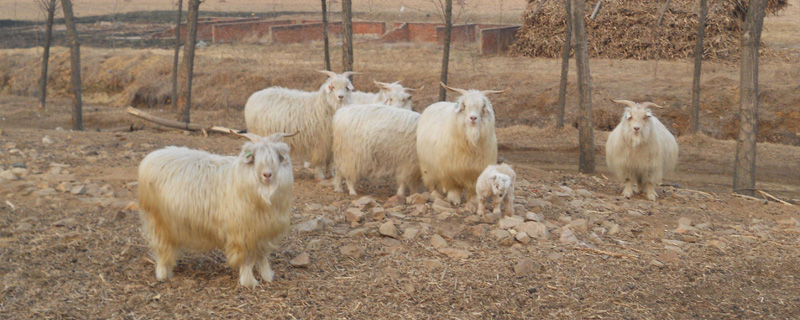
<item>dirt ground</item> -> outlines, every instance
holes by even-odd
[[[345,213],[359,198],[333,192],[328,182],[318,182],[296,161],[291,233],[270,259],[277,278],[252,290],[238,286],[237,272],[227,267],[221,252],[189,253],[180,260],[171,281],[156,282],[153,261],[139,232],[139,218],[136,209],[136,169],[143,156],[164,146],[179,145],[229,155],[237,153],[243,141],[221,135],[163,131],[127,116],[121,107],[133,104],[159,116],[173,118],[163,95],[171,57],[168,50],[84,48],[85,132],[70,132],[65,48],[54,48],[48,111],[36,109],[37,49],[0,49],[0,209],[0,319],[170,318],[523,319],[665,319],[796,318],[800,311],[800,205],[800,147],[791,145],[800,130],[800,104],[796,80],[800,74],[799,2],[794,0],[791,14],[767,18],[764,42],[782,55],[762,60],[762,120],[770,131],[761,136],[757,162],[757,188],[794,204],[737,197],[730,193],[735,141],[725,139],[738,102],[738,68],[727,62],[706,63],[704,80],[704,135],[679,135],[680,154],[677,171],[660,188],[656,203],[637,196],[627,201],[603,164],[607,125],[596,129],[598,172],[590,176],[577,173],[577,131],[573,128],[552,129],[559,61],[508,57],[479,57],[471,47],[456,47],[453,52],[451,80],[459,86],[486,89],[510,88],[509,93],[491,97],[498,115],[499,155],[513,165],[518,173],[517,206],[519,218],[495,222],[476,215],[473,208],[435,209],[431,200],[422,205],[386,203],[396,188],[388,181],[363,181],[358,193],[373,197],[381,209],[368,209],[363,221],[351,223]],[[319,44],[276,46],[244,44],[199,49],[195,92],[199,108],[191,113],[194,122],[242,128],[241,106],[253,89],[277,84],[313,91],[321,79],[312,70],[320,67]],[[684,112],[689,95],[691,64],[685,61],[660,61],[658,78],[652,78],[652,61],[596,60],[592,62],[596,120],[614,124],[619,114],[608,97],[655,101],[668,107],[659,117],[678,134],[686,124]],[[382,45],[359,43],[356,66],[366,74],[356,77],[356,87],[368,88],[373,78],[386,81],[403,79],[407,87],[427,86],[414,97],[418,112],[435,100],[439,47],[419,44]],[[311,256],[308,266],[296,267],[289,262],[303,252]],[[396,237],[381,235],[379,228],[389,222],[399,230]],[[133,132],[109,131],[130,124],[144,124],[146,129]],[[525,226],[541,227],[527,238],[519,236]],[[574,119],[574,100],[569,97],[568,120]],[[788,139],[769,137],[779,129]],[[208,0],[208,6],[225,4]]]

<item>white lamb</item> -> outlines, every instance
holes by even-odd
[[[336,192],[343,192],[340,184],[343,177],[346,181],[350,195],[357,195],[355,186],[361,177],[376,178],[393,176],[398,184],[397,195],[405,196],[405,189],[417,188],[421,183],[421,175],[416,150],[416,132],[420,114],[413,111],[378,104],[350,106],[339,110],[334,117],[333,122],[334,141],[333,145],[335,176],[333,185]]]
[[[270,252],[277,248],[290,226],[290,205],[294,181],[289,146],[278,140],[287,134],[278,133],[265,138],[247,132],[244,136],[252,140],[243,145],[239,156],[222,156],[183,147],[169,147],[152,152],[143,159],[138,170],[138,197],[143,234],[156,256],[156,276],[159,281],[171,277],[173,268],[180,252],[187,249],[205,251],[220,249],[225,252],[227,263],[234,268],[239,268],[239,284],[252,288],[258,283],[253,274],[254,264],[263,280],[272,281],[274,275],[268,260]]]
[[[308,161],[310,166],[315,167],[315,178],[322,180],[329,171],[332,158],[332,117],[338,109],[350,103],[350,98],[353,86],[348,77],[355,72],[339,74],[328,71],[319,71],[330,76],[315,93],[277,87],[272,87],[257,92],[251,95],[246,104],[244,109],[247,131],[260,135],[264,135],[274,132],[300,132],[297,136],[287,140],[293,156]]]
[[[492,105],[486,95],[500,93],[505,91],[481,91],[452,88],[442,84],[448,90],[462,94],[455,102],[438,102],[427,107],[421,115],[417,131],[417,152],[425,186],[438,197],[440,191],[445,193],[449,201],[456,205],[460,204],[462,191],[466,190],[468,200],[474,197],[476,180],[486,166],[497,163],[497,142],[495,132],[495,117]]]
[[[608,167],[624,185],[623,196],[629,198],[635,193],[639,193],[642,188],[646,195],[647,199],[654,201],[657,197],[655,187],[661,183],[663,176],[672,172],[676,165],[679,151],[677,143],[674,137],[669,131],[652,113],[648,106],[661,107],[651,102],[646,102],[641,104],[626,100],[613,100],[614,102],[628,105],[617,127],[610,133],[606,145],[606,162]]]
[[[415,91],[417,89],[406,88],[399,84],[399,81],[388,83],[374,81],[375,85],[379,87],[380,91],[377,93],[354,91],[351,98],[351,103],[354,105],[379,104],[383,104],[412,111],[412,96],[409,92]]]
[[[507,164],[502,164],[498,165],[488,165],[478,178],[476,185],[476,189],[478,204],[478,215],[485,215],[485,200],[490,197],[494,199],[492,202],[494,206],[493,214],[501,214],[501,203],[504,208],[505,216],[512,216],[514,213],[514,194],[516,175],[512,167]]]

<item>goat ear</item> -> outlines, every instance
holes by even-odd
[[[461,112],[463,108],[462,104],[461,102],[457,102],[456,101],[455,106],[454,112],[457,113]]]
[[[252,164],[254,161],[254,154],[252,150],[251,149],[251,145],[252,144],[248,143],[243,146],[242,151],[240,155],[241,159],[242,162],[246,164]]]
[[[331,84],[327,84],[325,87],[325,91],[326,93],[330,93],[332,91],[333,87],[333,85]]]

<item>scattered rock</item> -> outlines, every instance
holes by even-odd
[[[547,255],[547,259],[555,261],[563,258],[563,254],[562,254],[558,252],[552,252]]]
[[[503,229],[495,229],[491,231],[490,230],[490,234],[495,240],[499,241],[505,238],[507,238],[511,237],[511,234],[507,231]]]
[[[39,197],[49,196],[57,194],[56,190],[53,188],[44,188],[46,189],[41,189],[34,192],[34,196],[35,195]]]
[[[82,185],[77,185],[79,186],[74,186],[70,191],[70,193],[77,195],[82,195],[86,194],[86,186]]]
[[[637,216],[641,216],[644,215],[640,212],[635,210],[628,210],[627,213],[628,215]]]
[[[500,217],[499,215],[489,212],[488,213],[482,216],[480,221],[484,223],[492,224],[496,224],[499,221]]]
[[[607,233],[609,235],[613,235],[617,234],[620,230],[620,226],[618,224],[614,223],[609,223],[609,225]]]
[[[303,252],[291,260],[290,261],[289,263],[294,267],[298,267],[305,268],[309,266],[310,264],[310,257],[308,253],[307,252]]]
[[[468,232],[472,235],[476,237],[481,238],[485,237],[487,228],[485,224],[482,224],[478,225],[474,225],[469,227]]]
[[[16,163],[12,163],[12,168],[27,168],[26,164],[22,162],[14,162]]]
[[[564,227],[561,232],[560,239],[561,242],[567,244],[574,244],[578,242],[578,239],[570,229],[569,227]]]
[[[443,264],[438,260],[425,260],[423,261],[422,262],[422,266],[427,269],[430,270],[434,270],[443,267]]]
[[[526,232],[518,232],[518,233],[514,235],[515,239],[521,243],[523,244],[527,244],[531,242],[531,239]]]
[[[792,218],[783,219],[776,221],[776,222],[784,227],[796,227],[800,226],[800,220],[799,222],[796,218],[792,217]]]
[[[339,248],[340,253],[347,256],[357,259],[362,257],[363,253],[363,250],[355,245],[351,244],[350,245],[346,245]]]
[[[513,228],[519,225],[524,222],[524,219],[518,216],[512,216],[508,217],[501,218],[498,225],[499,229],[508,229]]]
[[[70,228],[74,227],[78,225],[78,221],[74,218],[67,218],[56,221],[52,224],[53,226]]]
[[[60,191],[58,192],[66,193],[70,191],[71,190],[71,186],[70,184],[66,182],[62,182],[62,183],[55,187],[55,190]]]
[[[542,208],[547,208],[553,206],[551,205],[553,204],[548,201],[541,199],[533,199],[528,202],[528,204],[529,206]]]
[[[320,204],[314,203],[310,203],[308,204],[307,205],[307,209],[311,211],[319,211],[323,209],[323,206]]]
[[[441,253],[455,259],[466,259],[470,257],[471,253],[467,250],[451,248],[442,248],[437,250]]]
[[[542,215],[532,212],[527,212],[525,218],[526,221],[529,221],[542,222],[544,219]]]
[[[702,230],[706,230],[711,228],[712,226],[713,225],[709,222],[705,222],[707,223],[702,223],[695,225],[696,228]]]
[[[706,242],[706,245],[715,247],[716,248],[722,251],[724,251],[727,246],[726,243],[718,240],[710,240]]]
[[[360,209],[356,208],[350,208],[345,212],[346,220],[354,224],[359,222],[363,220],[364,214]]]
[[[294,225],[293,228],[299,232],[310,232],[319,230],[323,228],[324,226],[318,218],[316,218]]]
[[[684,217],[682,217],[678,219],[678,225],[681,225],[692,226],[692,220],[688,218]]]
[[[435,199],[432,207],[434,211],[439,212],[450,212],[454,213],[457,211],[446,201],[438,198],[436,199]]]
[[[535,267],[535,263],[533,260],[529,259],[524,259],[520,261],[514,266],[514,271],[517,276],[522,276],[527,275],[533,272]]]
[[[686,245],[686,242],[678,240],[668,239],[662,239],[662,243],[678,247],[682,247]]]
[[[371,219],[375,221],[379,221],[385,219],[386,215],[386,210],[381,207],[375,207],[371,209],[372,216],[371,214]]]
[[[569,205],[574,208],[580,208],[583,206],[584,202],[581,200],[576,199],[569,202]]]
[[[33,225],[31,223],[23,222],[19,224],[16,229],[18,231],[27,231],[31,229],[32,229]]]
[[[12,173],[18,177],[26,177],[29,171],[27,168],[14,167],[11,169],[11,173]]]
[[[424,204],[417,204],[411,214],[413,216],[418,216],[426,214],[428,211],[428,207]]]
[[[420,229],[419,227],[409,227],[404,230],[403,234],[403,238],[408,240],[412,240],[416,238],[416,237],[419,233]]]
[[[684,224],[680,225],[673,231],[678,234],[682,234],[690,232],[697,231],[697,228],[687,225],[682,225]]]
[[[428,199],[426,197],[421,194],[417,193],[416,193],[406,198],[406,203],[410,205],[418,205],[427,203]]]
[[[368,196],[363,196],[357,200],[353,202],[353,206],[354,205],[360,208],[367,208],[367,209],[372,207],[377,206],[377,203],[372,197]]]
[[[673,251],[667,251],[657,256],[657,260],[664,264],[676,264],[680,262],[680,259],[679,254]]]
[[[380,225],[379,230],[380,234],[396,239],[399,238],[399,232],[397,228],[392,221],[388,221]]]
[[[385,207],[392,207],[406,204],[406,198],[396,195],[394,196],[390,197],[384,204]]]
[[[16,175],[10,171],[12,170],[5,170],[1,172],[0,173],[0,179],[10,181],[16,180],[18,179],[17,175]]]
[[[434,234],[431,238],[430,240],[430,244],[436,249],[444,248],[448,247],[446,240],[439,235],[438,234]]]
[[[569,187],[565,186],[560,186],[560,188],[563,192],[568,193],[572,193],[573,191],[573,189]]]
[[[348,232],[347,235],[351,237],[361,237],[365,236],[368,232],[368,228],[357,228],[359,229],[354,229]]]
[[[576,194],[582,197],[586,198],[590,198],[593,196],[592,192],[591,192],[586,189],[579,189],[575,191]]]
[[[530,237],[540,239],[549,239],[550,234],[546,225],[545,224],[533,221],[528,221],[518,226],[516,229],[518,232],[525,233]]]
[[[576,232],[580,233],[584,233],[588,232],[588,222],[584,219],[577,219],[570,221],[570,228],[575,230]]]
[[[44,145],[49,145],[53,143],[53,141],[48,136],[44,136],[41,140]]]
[[[669,251],[676,252],[674,253],[682,254],[683,252],[683,251],[680,247],[669,245],[665,245],[665,249]]]

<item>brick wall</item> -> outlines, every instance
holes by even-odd
[[[504,27],[484,29],[481,30],[481,54],[486,55],[499,54],[508,51],[510,46],[517,40],[517,33],[520,27],[521,26],[507,26],[509,27]]]
[[[453,25],[451,35],[451,43],[471,43],[477,41],[477,25],[473,24],[468,24],[464,25]],[[436,29],[437,43],[443,43],[445,34],[445,26],[437,26]]]
[[[212,39],[214,43],[229,43],[238,41],[250,37],[256,37],[260,38],[269,35],[271,26],[282,25],[289,25],[294,24],[294,20],[263,20],[261,21],[253,21],[216,24],[212,26]]]

